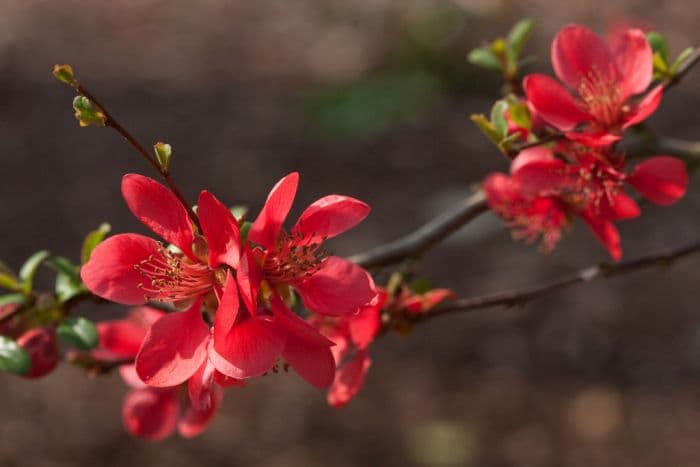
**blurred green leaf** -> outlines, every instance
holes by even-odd
[[[667,64],[669,59],[669,55],[668,48],[666,40],[663,35],[657,32],[648,32],[647,35],[647,39],[654,53],[659,55],[663,62],[663,63]]]
[[[230,211],[234,217],[238,222],[241,222],[245,217],[248,212],[248,206],[237,205],[235,206],[230,207]]]
[[[670,68],[670,72],[672,75],[676,73],[681,65],[683,65],[686,60],[694,53],[695,49],[694,47],[688,47],[681,52],[676,60]]]
[[[74,73],[72,67],[66,64],[64,65],[60,65],[56,64],[54,67],[52,72],[55,78],[64,84],[73,85],[75,81]]]
[[[172,155],[172,147],[170,144],[159,142],[154,145],[154,149],[158,163],[163,170],[167,172],[169,167]]]
[[[23,286],[19,280],[13,275],[5,273],[0,273],[0,287],[13,291],[19,291],[23,290]]]
[[[73,280],[80,282],[79,268],[75,265],[68,259],[64,257],[55,257],[47,260],[47,265],[48,265],[59,272],[65,274]]]
[[[241,225],[240,230],[241,238],[242,242],[243,240],[247,240],[248,234],[252,226],[252,222],[248,221],[244,221]]]
[[[499,100],[493,105],[491,113],[491,122],[496,133],[499,137],[499,141],[506,137],[508,133],[508,124],[505,115],[505,113],[508,108],[508,103],[503,100]]]
[[[30,293],[33,288],[33,283],[36,273],[42,262],[49,257],[49,252],[44,249],[33,254],[24,264],[20,269],[19,278],[23,285],[23,291],[26,293]]]
[[[55,257],[47,261],[47,264],[58,271],[55,283],[55,292],[59,302],[63,303],[80,294],[86,291],[86,290],[79,273],[79,268],[66,258],[62,257]]]
[[[11,338],[4,336],[0,336],[0,370],[20,375],[26,374],[31,368],[31,360],[27,352],[23,349]]]
[[[502,71],[503,67],[502,61],[488,48],[483,47],[474,49],[469,53],[467,58],[470,64],[495,71]]]
[[[534,29],[535,23],[534,19],[527,18],[516,23],[509,33],[506,40],[509,60],[512,60],[514,65],[516,65],[524,47],[531,36]]]
[[[489,140],[496,144],[500,143],[500,136],[493,126],[491,122],[485,115],[481,114],[474,114],[470,116],[471,121],[476,124],[479,129],[486,135]]]
[[[0,296],[0,306],[11,304],[19,304],[23,305],[27,303],[27,297],[22,294],[8,294]]]
[[[56,331],[58,336],[65,342],[83,350],[89,350],[95,348],[99,343],[99,335],[96,327],[93,322],[83,317],[68,317],[58,326]]]
[[[434,283],[430,279],[426,278],[419,278],[410,283],[409,289],[414,293],[420,295],[424,294],[428,292],[434,288]]]
[[[110,224],[106,223],[102,223],[97,229],[92,231],[87,234],[83,241],[81,252],[81,261],[84,265],[90,258],[92,252],[99,243],[103,241],[106,235],[110,232],[111,228]]]

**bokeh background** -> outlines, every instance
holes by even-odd
[[[49,75],[54,63],[71,63],[84,82],[127,127],[149,144],[162,139],[174,145],[173,174],[191,200],[205,186],[230,204],[246,204],[257,211],[273,183],[290,170],[301,170],[302,178],[295,213],[317,197],[333,192],[354,195],[374,206],[368,221],[333,244],[334,253],[351,254],[400,236],[467,195],[470,185],[494,170],[506,170],[506,162],[469,121],[470,113],[487,111],[499,92],[498,78],[465,63],[467,51],[504,32],[520,17],[535,16],[539,27],[527,51],[540,59],[532,68],[549,72],[548,45],[558,28],[573,20],[602,31],[619,21],[634,21],[665,33],[674,51],[699,42],[700,11],[694,0],[581,2],[492,0],[397,0],[199,1],[133,0],[112,2],[0,0],[0,257],[15,268],[39,247],[77,259],[83,234],[108,220],[114,232],[143,231],[120,198],[119,182],[123,172],[149,173],[149,168],[111,130],[80,129],[71,114],[72,93]],[[174,437],[158,445],[132,439],[121,429],[120,406],[126,389],[116,374],[93,379],[68,366],[35,383],[0,374],[0,465],[46,467],[94,465],[436,466],[696,466],[700,464],[700,312],[697,298],[700,258],[694,257],[665,270],[646,271],[557,293],[516,309],[498,309],[448,316],[418,327],[410,337],[386,336],[371,350],[375,362],[362,393],[344,410],[327,408],[324,396],[292,374],[272,375],[227,393],[222,411],[206,433],[193,441]],[[422,274],[466,296],[533,284],[608,258],[581,224],[548,257],[512,240],[496,218],[488,213],[429,254],[423,263]],[[646,206],[643,218],[621,225],[627,258],[692,241],[699,236],[700,189],[693,184],[685,200],[669,210]],[[651,123],[664,134],[700,140],[700,73],[698,69],[668,95]],[[113,315],[115,309],[83,307],[78,311],[96,320]],[[49,271],[40,279],[48,287]]]

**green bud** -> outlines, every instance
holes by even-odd
[[[93,124],[100,126],[104,126],[106,123],[106,118],[103,112],[102,112],[86,97],[79,95],[74,98],[73,103],[73,107],[75,110],[75,116],[78,120],[81,127],[84,127]]]
[[[61,82],[66,84],[71,85],[75,84],[75,79],[72,67],[66,64],[64,65],[60,65],[56,64],[53,69],[53,74],[55,78]]]
[[[159,142],[154,145],[154,149],[158,163],[163,170],[167,172],[171,159],[172,153],[172,149],[171,145],[163,142]]]

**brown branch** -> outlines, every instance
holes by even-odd
[[[364,267],[373,267],[389,265],[405,259],[418,257],[488,209],[484,193],[480,190],[465,199],[460,205],[453,209],[443,213],[407,235],[389,243],[374,248],[366,252],[357,254],[350,257],[348,259]]]
[[[456,312],[470,311],[499,306],[514,306],[523,305],[529,301],[576,284],[590,282],[597,279],[608,278],[654,267],[667,267],[680,258],[700,252],[700,240],[684,247],[664,252],[657,253],[626,262],[611,264],[605,263],[585,268],[572,275],[543,284],[525,288],[500,292],[488,295],[460,299],[420,315],[410,315],[415,320],[422,320]]]
[[[105,125],[112,128],[124,138],[162,177],[170,189],[175,195],[187,211],[190,217],[195,224],[199,225],[198,217],[184,197],[177,185],[166,168],[161,167],[153,155],[130,133],[111,115],[104,105],[97,100],[89,91],[76,81],[70,85],[80,94],[88,99],[99,108],[105,117]]]

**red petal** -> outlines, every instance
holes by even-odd
[[[616,134],[603,130],[590,130],[592,131],[576,132],[569,132],[565,135],[569,140],[574,141],[593,148],[609,146],[610,145],[621,139],[621,135]]]
[[[637,165],[628,178],[629,183],[646,198],[658,205],[669,205],[674,203],[684,196],[688,185],[688,174],[684,163],[678,159],[670,156],[655,156]]]
[[[587,28],[575,24],[571,24],[562,29],[555,38],[551,47],[551,55],[552,65],[557,76],[572,89],[577,89],[582,77],[588,76],[592,73],[603,73],[608,80],[613,80],[617,78],[617,72],[608,45],[597,35]]]
[[[280,230],[291,208],[297,189],[299,176],[297,172],[293,172],[280,180],[272,189],[263,208],[257,218],[254,222],[248,234],[248,239],[257,244],[269,249],[274,247]]]
[[[523,82],[525,92],[529,101],[543,120],[562,131],[570,131],[580,123],[590,120],[590,115],[579,107],[572,96],[563,86],[553,79],[545,75],[536,74],[526,76]]]
[[[376,336],[381,326],[380,317],[380,313],[384,305],[384,301],[380,299],[379,303],[376,305],[365,307],[356,316],[349,318],[348,322],[349,330],[352,340],[356,347],[363,349],[367,348]],[[384,297],[386,297],[386,293],[383,293]]]
[[[653,54],[644,32],[638,29],[630,29],[615,40],[616,49],[612,52],[615,58],[622,82],[623,100],[629,96],[641,93],[646,90],[652,80],[653,72]]]
[[[177,312],[166,315],[151,326],[136,359],[136,366],[139,377],[150,386],[161,387],[174,386],[183,383],[195,373],[206,359],[207,345],[210,333],[209,327],[205,324],[201,316],[201,300],[197,300],[191,308],[184,312]]]
[[[186,209],[170,190],[153,179],[136,174],[126,174],[122,180],[122,194],[130,210],[138,219],[166,241],[175,245],[179,248],[191,259],[196,259],[192,252],[192,246],[194,238],[194,230]]]
[[[128,432],[135,436],[154,441],[164,439],[174,431],[178,421],[179,410],[176,391],[151,388],[131,390],[126,396],[124,400],[122,411],[124,425]]]
[[[250,318],[235,325],[224,339],[218,339],[210,349],[209,356],[216,369],[225,375],[238,379],[244,379],[261,375],[271,369],[284,348],[285,337],[277,325],[268,319],[260,318]]]
[[[318,200],[310,205],[301,215],[294,228],[295,231],[300,232],[303,236],[319,242],[336,236],[350,229],[362,221],[370,213],[370,207],[365,203],[353,198],[339,195],[329,195]]]
[[[495,173],[486,177],[483,183],[483,188],[487,198],[487,202],[490,208],[498,212],[512,208],[514,202],[523,200],[520,192],[519,185],[510,177],[501,173]]]
[[[138,287],[144,280],[142,274],[135,270],[134,266],[151,255],[158,255],[158,243],[151,238],[136,234],[120,234],[107,239],[96,247],[87,263],[81,268],[81,277],[88,289],[93,293],[105,299],[128,305],[140,305],[147,301],[142,290]]]
[[[601,217],[613,221],[626,220],[638,217],[641,213],[640,207],[631,197],[624,193],[620,192],[614,198],[612,204],[605,198],[602,199],[599,207]]]
[[[254,315],[257,313],[258,293],[263,276],[263,272],[255,259],[253,251],[249,247],[245,247],[240,258],[239,268],[237,271],[237,281],[240,295],[249,312]]]
[[[188,381],[188,392],[190,403],[195,410],[206,410],[211,408],[213,400],[212,390],[213,390],[214,377],[216,370],[209,360],[207,358]]]
[[[317,313],[336,316],[356,313],[360,307],[368,305],[377,298],[377,291],[373,280],[369,273],[359,266],[345,259],[334,256],[330,256],[323,261],[320,269],[307,279],[296,286],[306,307]]]
[[[227,271],[226,280],[221,298],[216,313],[213,331],[214,340],[217,341],[226,337],[234,325],[238,314],[240,302],[236,283],[230,271]]]
[[[584,213],[582,217],[596,237],[608,251],[613,260],[618,261],[621,259],[622,255],[621,242],[619,233],[613,223],[603,219],[601,217]]]
[[[371,365],[371,360],[366,351],[361,351],[354,358],[337,369],[335,378],[327,396],[327,400],[330,405],[336,407],[342,407],[355,397],[363,385],[366,375]]]
[[[570,188],[575,186],[576,181],[566,173],[566,164],[552,155],[551,151],[545,148],[536,147],[521,151],[517,157],[513,160],[511,167],[512,176],[519,185],[522,193],[528,195],[534,195],[553,192],[562,189]]]
[[[663,93],[663,87],[660,85],[649,91],[642,101],[637,104],[632,111],[625,116],[624,120],[623,129],[637,124],[645,120],[655,112],[661,101]]]
[[[146,329],[126,320],[113,320],[99,323],[96,325],[100,338],[100,346],[119,357],[131,357],[136,355],[146,334]]]
[[[333,381],[336,368],[334,358],[329,346],[323,345],[315,345],[313,342],[290,335],[287,340],[282,356],[301,377],[309,383],[319,388],[327,388]]]
[[[270,300],[271,310],[275,318],[275,322],[282,327],[287,335],[292,335],[299,339],[307,341],[313,345],[330,347],[335,344],[318,332],[318,330],[295,314],[290,310],[286,306],[277,295],[273,295]]]
[[[237,270],[240,253],[240,231],[237,223],[230,210],[223,205],[220,201],[207,191],[201,191],[198,203],[199,216],[202,229],[207,241],[209,252],[209,266],[215,268],[223,263]]]
[[[136,371],[136,368],[134,364],[123,364],[118,367],[119,374],[124,382],[129,386],[136,389],[148,387],[139,377]]]
[[[211,404],[205,409],[198,409],[192,405],[187,405],[180,421],[177,426],[178,431],[181,436],[185,438],[192,438],[202,433],[206,428],[213,418],[221,404],[223,396],[222,392],[219,388],[213,387],[211,393]]]

